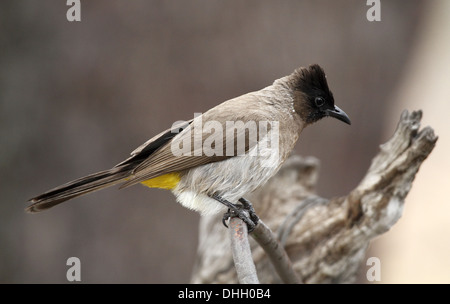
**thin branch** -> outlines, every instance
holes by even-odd
[[[248,234],[247,225],[240,219],[236,217],[232,217],[229,222],[229,229],[231,241],[231,246],[233,257],[234,262],[238,278],[239,283],[244,284],[259,284],[255,266],[253,262],[252,255],[249,242],[248,241]]]
[[[267,227],[260,219],[255,229],[251,234],[251,235],[258,243],[264,250],[275,268],[278,274],[284,283],[291,284],[298,284],[302,282],[302,281],[298,275],[294,270],[291,262],[286,252],[281,244],[279,243],[269,227]]]

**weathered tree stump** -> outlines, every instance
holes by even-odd
[[[434,148],[437,138],[430,126],[419,131],[422,111],[409,113],[404,110],[393,137],[380,147],[380,152],[374,157],[367,173],[358,186],[346,196],[329,200],[319,197],[315,192],[315,186],[317,182],[319,162],[316,158],[295,156],[288,159],[278,173],[262,189],[248,196],[259,216],[270,229],[276,233],[292,262],[294,269],[304,283],[350,283],[355,281],[358,269],[363,261],[369,242],[377,236],[388,231],[401,217],[405,198],[411,188],[415,176],[420,166]],[[204,217],[200,223],[200,230],[198,252],[192,278],[192,283],[238,283],[230,248],[230,233],[221,225],[222,214],[216,216]],[[254,240],[250,238],[251,251],[260,283],[280,283],[281,281],[263,250]]]

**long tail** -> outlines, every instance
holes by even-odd
[[[33,204],[25,208],[27,212],[33,213],[45,210],[72,198],[93,192],[104,188],[109,187],[124,181],[129,175],[132,169],[132,166],[120,166],[83,177],[60,186],[50,190],[29,200]]]
[[[143,144],[139,148],[132,152],[131,156],[111,169],[92,174],[67,183],[46,192],[29,200],[32,204],[26,208],[27,212],[35,213],[50,208],[67,200],[105,188],[125,181],[132,173],[135,168],[161,147],[169,142],[175,136],[190,124],[192,120],[179,125],[175,126],[159,134]]]

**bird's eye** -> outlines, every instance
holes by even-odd
[[[324,105],[325,103],[325,99],[321,97],[316,97],[315,99],[315,103],[317,107],[320,107]]]

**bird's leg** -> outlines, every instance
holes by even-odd
[[[256,214],[250,202],[243,198],[239,199],[242,205],[234,204],[223,198],[217,195],[212,195],[211,197],[224,205],[228,207],[228,211],[224,215],[222,221],[223,225],[228,228],[226,221],[231,217],[237,217],[244,221],[247,225],[249,233],[254,230],[259,219]],[[244,210],[248,212],[247,214]]]

